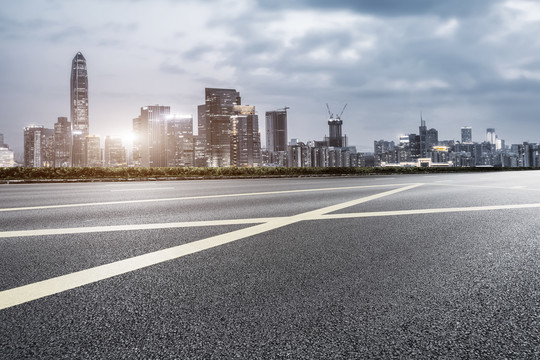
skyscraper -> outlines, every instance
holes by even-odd
[[[198,118],[199,136],[205,137],[205,151],[206,165],[212,167],[231,166],[230,151],[230,137],[229,133],[230,129],[231,116],[235,115],[234,110],[234,105],[241,105],[241,98],[239,93],[234,89],[205,88],[205,104],[198,107]]]
[[[487,128],[486,131],[486,141],[491,144],[496,146],[496,142],[497,136],[494,128]]]
[[[466,144],[472,143],[472,127],[466,126],[462,127],[461,128],[461,143],[468,143]]]
[[[67,117],[58,117],[58,121],[54,125],[54,167],[67,167],[71,166],[72,137],[71,123],[68,121]]]
[[[52,166],[54,159],[54,130],[45,128],[41,125],[32,125],[24,128],[24,166],[29,167],[47,167]]]
[[[280,151],[287,151],[287,111],[288,107],[273,111],[267,111],[265,115],[266,125],[266,150],[270,153],[276,153]]]
[[[122,139],[118,137],[105,136],[104,157],[104,166],[109,167],[126,166],[126,152],[124,147],[122,143]]]
[[[261,166],[261,156],[260,135],[258,125],[258,115],[255,115],[255,106],[249,106],[235,105],[233,109],[236,114],[231,116],[230,127],[230,146],[231,152],[230,156],[231,166],[242,167]]]
[[[193,126],[193,115],[185,115],[173,114],[166,116],[167,145],[166,143],[167,162],[167,166],[171,167],[186,166],[194,166],[194,149]]]
[[[89,135],[85,137],[85,147],[87,151],[85,158],[87,159],[87,165],[85,166],[92,167],[99,167],[103,166],[103,159],[100,138],[98,135]]]
[[[427,142],[426,144],[427,129],[425,120],[423,120],[421,115],[421,124],[419,128],[419,155],[422,159],[423,158],[427,157]]]
[[[273,111],[269,111],[265,113],[266,133],[266,150],[268,154],[268,158],[267,161],[272,164],[284,165],[284,157],[288,150],[287,147],[288,136],[287,131],[287,111],[288,107]]]
[[[154,106],[146,106],[141,108],[141,115],[137,118],[133,119],[133,130],[136,136],[133,152],[134,162],[136,166],[140,166],[163,167],[167,166],[167,150],[166,152],[167,136],[166,119],[170,112],[170,106],[152,105]]]
[[[72,162],[73,166],[86,166],[86,143],[85,139],[89,132],[89,118],[88,95],[88,79],[86,61],[81,52],[78,52],[73,59],[72,63],[70,87],[70,98],[71,118],[73,129],[73,139]]]

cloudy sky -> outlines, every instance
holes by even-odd
[[[326,103],[337,113],[346,104],[343,129],[352,145],[363,151],[372,151],[374,139],[396,140],[401,133],[417,133],[421,111],[428,126],[439,129],[439,139],[459,139],[461,126],[473,126],[473,141],[483,141],[486,128],[491,127],[509,144],[525,141],[540,143],[540,2],[530,1],[350,0],[266,0],[203,1],[163,0],[22,0],[3,1],[0,7],[0,106],[0,131],[13,149],[22,151],[24,125],[37,124],[52,127],[58,116],[69,116],[69,83],[71,60],[79,50],[87,60],[89,80],[90,132],[99,135],[123,135],[130,132],[132,119],[138,115],[141,106],[152,104],[170,105],[173,112],[193,114],[196,122],[196,106],[204,102],[204,87],[234,88],[240,91],[244,104],[256,105],[261,131],[264,136],[264,112],[289,106],[289,137],[302,140],[321,139],[328,133]]]

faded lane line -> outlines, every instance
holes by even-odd
[[[261,218],[241,219],[219,220],[184,222],[162,223],[138,224],[88,227],[68,228],[44,229],[6,231],[0,232],[0,238],[37,236],[56,235],[74,234],[121,231],[143,230],[164,229],[192,227],[217,226],[251,224],[258,224],[280,219],[279,216],[274,218]]]
[[[126,204],[141,203],[160,202],[203,199],[222,198],[237,197],[280,194],[293,193],[318,192],[327,191],[347,190],[356,189],[401,186],[405,184],[385,184],[381,185],[367,185],[357,186],[311,189],[289,190],[249,193],[211,195],[184,197],[153,199],[127,200],[113,201],[105,202],[85,203],[50,205],[24,207],[10,208],[0,208],[0,212],[19,211],[49,209],[62,208],[109,205]]]
[[[171,190],[176,189],[173,187],[167,187],[163,188],[147,188],[129,189],[114,189],[108,190],[111,192],[132,192],[145,191],[164,190]]]
[[[425,183],[426,185],[445,186],[462,187],[469,188],[473,188],[494,189],[515,190],[537,191],[540,191],[540,189],[533,188],[519,187],[509,187],[511,186],[505,187],[499,186],[481,185],[477,185],[455,184],[444,184],[440,183],[432,182],[430,183]]]
[[[532,204],[502,205],[482,206],[451,208],[416,209],[410,210],[383,211],[377,212],[350,213],[336,214],[326,214],[316,218],[311,219],[313,220],[319,220],[342,219],[352,218],[375,217],[407,215],[422,214],[430,214],[454,212],[488,211],[499,210],[525,209],[540,208],[540,203],[534,203]]]
[[[229,243],[298,222],[314,216],[319,216],[325,212],[334,211],[350,206],[397,193],[419,186],[420,184],[405,187],[335,205],[293,216],[273,219],[266,223],[261,224],[181,245],[157,251],[96,267],[53,278],[0,292],[0,310],[92,283],[181,257]]]

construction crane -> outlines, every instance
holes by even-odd
[[[329,119],[333,119],[333,115],[330,110],[328,103],[326,103],[327,111],[328,109]]]
[[[340,114],[339,115],[338,117],[337,115],[337,119],[340,120],[343,113],[348,104],[345,104],[345,105],[342,110]]]
[[[291,108],[290,107],[286,106],[284,108],[280,109],[277,110],[281,110],[288,111],[286,110]]]

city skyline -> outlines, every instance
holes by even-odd
[[[420,1],[405,4],[382,2],[297,2],[293,5],[283,2],[244,2],[239,4],[223,1],[205,3],[161,1],[155,2],[101,2],[30,1],[3,5],[0,10],[3,25],[0,32],[6,55],[0,60],[1,102],[5,110],[1,130],[7,143],[18,153],[22,153],[23,127],[33,124],[51,127],[58,117],[69,116],[69,92],[65,70],[74,53],[81,51],[89,62],[90,133],[115,136],[125,134],[139,107],[151,104],[171,105],[171,113],[196,114],[202,88],[236,88],[243,93],[247,104],[256,106],[259,115],[288,106],[288,138],[321,139],[327,132],[326,102],[334,108],[349,103],[343,118],[343,132],[360,151],[370,151],[373,139],[397,139],[400,134],[412,131],[421,110],[429,124],[440,131],[440,138],[459,139],[461,126],[473,126],[474,141],[484,140],[483,129],[494,128],[507,143],[538,142],[540,137],[540,106],[536,100],[540,84],[540,60],[537,54],[538,41],[534,37],[540,17],[540,5],[526,1],[476,2],[472,4],[442,4]],[[160,30],[148,26],[160,19]],[[260,122],[261,136],[266,134],[264,122]]]

